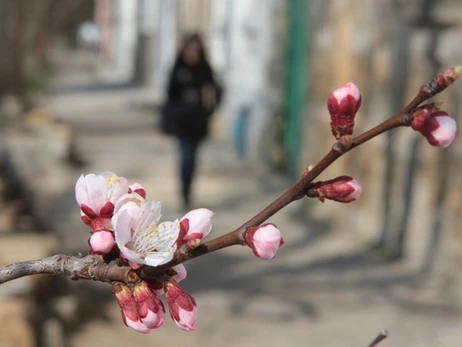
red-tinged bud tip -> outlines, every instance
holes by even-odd
[[[418,131],[422,131],[425,127],[429,117],[430,117],[432,113],[438,112],[440,110],[436,104],[434,103],[429,103],[431,104],[426,104],[419,107],[414,110],[411,115],[411,126],[414,130]]]
[[[164,293],[164,282],[158,279],[146,279],[146,282],[149,287],[153,293],[157,296],[163,295]]]
[[[162,302],[157,297],[151,289],[146,282],[142,282],[134,286],[133,295],[138,308],[138,313],[142,323],[150,329],[156,329],[160,327],[164,322],[165,310]]]
[[[135,183],[131,185],[129,185],[128,192],[129,193],[136,193],[142,197],[144,200],[146,197],[146,191],[144,187],[140,184],[139,183]]]
[[[173,320],[177,325],[180,329],[188,331],[196,329],[197,315],[197,306],[195,301],[193,297],[187,293],[174,281],[170,281],[165,283],[165,295],[169,308],[170,313]]]
[[[341,176],[334,179],[326,181],[322,181],[318,182],[312,184],[308,191],[306,195],[309,197],[315,197],[322,201],[326,199],[344,203],[348,203],[354,201],[359,198],[362,192],[362,187],[360,183],[351,177],[347,176]]]
[[[351,136],[353,132],[355,116],[361,105],[361,96],[358,88],[353,82],[348,82],[331,93],[328,99],[327,105],[331,118],[331,130],[336,139],[339,139],[344,136]]]
[[[94,254],[98,254],[103,255],[109,253],[114,247],[116,243],[115,242],[114,236],[112,232],[106,231],[100,231],[92,234],[89,240],[90,246]]]
[[[255,255],[260,258],[266,260],[273,259],[275,256],[277,251],[284,243],[281,233],[274,224],[264,224],[264,225],[249,228],[245,236],[246,243],[252,250]]]
[[[428,97],[433,96],[442,91],[455,82],[458,78],[462,76],[462,65],[457,65],[444,71],[439,74],[432,80],[423,86],[422,87],[420,93]]]

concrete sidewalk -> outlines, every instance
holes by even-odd
[[[145,336],[126,328],[121,321],[119,309],[108,285],[89,283],[100,295],[90,314],[73,333],[73,345],[77,347],[108,346],[267,346],[366,346],[381,329],[388,328],[392,336],[382,346],[428,347],[433,346],[457,346],[462,336],[460,328],[461,317],[458,312],[425,299],[419,290],[422,281],[411,269],[399,264],[382,264],[362,251],[364,245],[349,227],[304,216],[300,204],[294,204],[276,215],[271,221],[277,224],[283,233],[286,244],[272,261],[258,260],[246,247],[236,247],[211,254],[187,263],[188,277],[182,284],[197,300],[199,316],[197,331],[188,333],[181,331],[167,318],[163,328]],[[140,106],[140,97],[145,91],[134,88],[95,88],[82,84],[80,88],[63,89],[51,97],[50,106],[61,120],[72,125],[77,135],[77,148],[88,166],[68,179],[68,189],[53,203],[54,224],[60,231],[64,251],[86,250],[87,229],[80,221],[78,208],[74,198],[73,185],[81,173],[98,173],[109,170],[128,178],[130,182],[139,182],[147,188],[148,198],[162,201],[165,220],[181,217],[183,213],[179,207],[176,169],[176,142],[160,134],[155,127],[156,114],[148,108]],[[212,139],[203,145],[195,194],[195,207],[206,207],[215,211],[212,237],[228,232],[241,224],[282,193],[287,186],[283,179],[268,179],[264,185],[251,168],[240,162],[224,142]]]

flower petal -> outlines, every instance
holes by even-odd
[[[137,230],[140,229],[144,230],[153,224],[157,224],[161,216],[161,203],[158,201],[147,201],[142,207],[140,216],[138,220]]]
[[[128,183],[127,179],[123,177],[119,177],[113,186],[109,193],[109,201],[110,201],[115,204],[115,203],[122,195],[127,194],[128,190]]]
[[[157,266],[165,264],[172,260],[173,258],[174,253],[176,249],[176,244],[175,246],[171,248],[171,250],[163,252],[156,251],[147,253],[144,260],[145,264],[151,266]]]
[[[79,206],[83,203],[87,203],[88,201],[88,192],[86,184],[84,175],[82,174],[76,183],[75,189],[76,199],[79,205]]]
[[[197,306],[194,306],[193,310],[192,311],[188,311],[180,307],[179,307],[178,311],[178,315],[179,317],[178,321],[174,320],[178,327],[182,329],[183,330],[188,331],[195,330],[196,326],[197,316]]]
[[[187,272],[185,267],[183,264],[179,264],[171,268],[172,270],[176,272],[176,273],[172,278],[178,283],[187,277]]]
[[[177,248],[175,244],[179,234],[180,230],[180,224],[179,220],[176,220],[172,222],[169,221],[158,224],[158,231],[159,237],[157,251],[167,251],[174,246]]]
[[[139,332],[144,334],[148,334],[151,330],[151,329],[147,327],[144,323],[141,322],[141,320],[134,321],[127,317],[125,317],[125,322],[127,326]]]
[[[120,207],[117,213],[121,213],[122,211],[126,211],[134,220],[137,218],[141,211],[141,209],[135,202],[131,202],[131,201],[126,203]]]
[[[144,259],[135,251],[128,248],[127,245],[132,242],[131,232],[133,221],[133,219],[126,210],[122,210],[124,211],[119,212],[113,216],[112,221],[113,226],[114,230],[115,238],[117,245],[120,251],[126,259],[135,263],[140,264],[145,264]]]
[[[139,194],[135,193],[129,193],[123,195],[119,197],[119,199],[115,202],[114,213],[116,213],[120,210],[121,210],[124,205],[130,202],[135,204],[140,208],[145,202],[145,201]]]
[[[90,175],[85,176],[85,180],[87,192],[87,197],[88,201],[87,205],[98,215],[100,211],[105,204],[108,200],[107,196],[108,194],[108,187],[106,181],[103,176],[99,176],[92,174],[88,174]]]

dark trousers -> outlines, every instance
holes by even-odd
[[[195,139],[179,138],[180,156],[180,175],[182,187],[182,195],[185,205],[188,205],[190,202],[190,197],[191,187],[194,176],[196,165],[197,151],[200,141]]]

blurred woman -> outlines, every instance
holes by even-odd
[[[199,34],[191,34],[186,36],[177,57],[168,82],[167,100],[162,113],[162,127],[164,132],[178,138],[180,154],[180,165],[181,193],[185,208],[189,208],[191,201],[191,190],[196,168],[197,154],[200,143],[208,135],[209,120],[218,102],[220,90],[215,81],[212,69],[208,61],[202,39]]]

